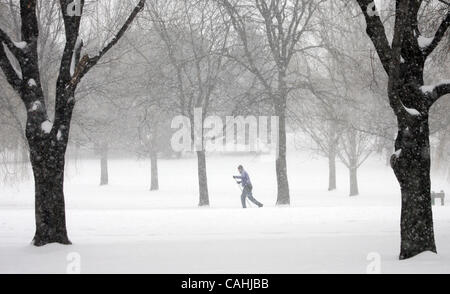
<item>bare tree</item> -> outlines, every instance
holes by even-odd
[[[39,30],[36,12],[37,0],[20,0],[21,29],[21,42],[15,42],[0,28],[0,66],[8,82],[19,95],[27,111],[26,135],[30,150],[30,156],[35,182],[35,200],[36,232],[32,242],[36,246],[40,246],[50,243],[70,244],[66,228],[64,194],[63,190],[65,157],[73,111],[75,104],[75,91],[83,76],[88,73],[109,50],[116,44],[126,31],[144,5],[145,0],[139,2],[115,37],[95,56],[84,55],[81,59],[82,43],[79,39],[79,33],[82,14],[85,0],[79,1],[79,14],[72,10],[74,3],[68,0],[60,0],[60,7],[65,29],[65,45],[61,60],[58,77],[56,83],[56,94],[54,120],[50,121],[41,83],[41,75],[39,69],[38,44]],[[20,66],[20,70],[14,67],[12,58],[17,60]]]
[[[314,141],[313,151],[328,159],[328,191],[332,191],[336,189],[337,185],[336,176],[336,160],[338,156],[339,146],[344,124],[340,104],[343,99],[336,90],[330,79],[321,77],[310,77],[309,82],[310,86],[309,91],[311,94],[309,98],[306,94],[302,94],[310,99],[296,99],[289,104],[288,111],[288,118],[292,125],[298,128]]]
[[[339,157],[344,164],[349,170],[349,185],[350,189],[349,194],[351,196],[355,196],[359,195],[358,180],[357,175],[358,169],[366,160],[373,151],[372,146],[371,136],[369,134],[357,130],[350,125],[349,125],[343,133],[340,139]]]
[[[288,95],[292,87],[289,83],[289,67],[295,54],[319,47],[306,41],[308,34],[313,30],[314,20],[313,16],[323,1],[299,0],[266,0],[244,1],[217,0],[225,9],[241,42],[242,54],[229,56],[237,61],[258,78],[259,82],[263,85],[271,100],[276,114],[279,118],[278,151],[276,163],[277,185],[278,189],[277,204],[281,205],[290,204],[289,187],[287,173],[286,150],[286,108]],[[267,72],[267,64],[261,63],[254,51],[250,39],[250,27],[255,24],[263,27],[270,58],[269,64],[273,64],[273,70]]]
[[[427,38],[420,33],[418,18],[421,6],[424,1],[418,0],[395,0],[395,20],[392,43],[389,42],[384,25],[376,9],[375,2],[371,0],[357,0],[366,20],[367,28],[367,33],[376,49],[381,62],[388,76],[388,84],[387,88],[390,105],[397,118],[398,132],[395,144],[396,151],[391,160],[391,164],[401,188],[402,199],[401,222],[401,246],[400,259],[410,258],[424,251],[436,252],[430,194],[430,153],[429,130],[429,112],[432,105],[440,98],[446,94],[450,93],[450,83],[439,83],[432,86],[424,86],[424,68],[426,60],[438,46],[450,25],[450,13],[447,7],[443,9],[444,18],[431,38]]]
[[[221,77],[228,65],[223,53],[226,49],[230,25],[222,20],[219,9],[209,1],[190,2],[186,1],[164,2],[154,1],[148,8],[148,12],[154,27],[164,44],[169,61],[173,68],[178,100],[176,106],[180,113],[190,118],[192,141],[194,143],[194,108],[201,109],[202,113],[201,121],[202,126],[207,115],[211,110],[211,105],[217,96],[216,91]],[[206,154],[204,148],[196,151],[198,166],[199,194],[199,206],[209,206],[209,199],[206,166]],[[204,147],[204,138],[202,133],[201,138]]]

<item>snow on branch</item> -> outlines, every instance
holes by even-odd
[[[409,108],[405,106],[402,104],[404,109],[411,115],[414,116],[419,116],[421,115],[419,111],[417,109],[413,108]]]
[[[402,150],[403,149],[399,149],[397,150],[393,153],[393,157],[394,156],[397,158],[399,158],[401,154]]]
[[[447,94],[450,94],[450,80],[445,80],[433,85],[425,85],[421,87],[420,88],[423,94],[424,94],[429,97],[430,97],[430,105],[431,105],[435,102],[441,97]]]
[[[24,52],[22,50],[26,47],[27,43],[25,42],[16,42],[12,41],[6,33],[0,28],[0,68],[4,73],[6,77],[8,82],[16,91],[20,91],[20,86],[22,82],[22,71],[15,66],[13,61],[10,60],[10,56],[14,57],[19,63],[23,60],[24,56]],[[8,50],[10,54],[9,57],[6,50]]]
[[[0,41],[0,68],[3,72],[8,82],[17,92],[21,92],[22,77],[22,72],[15,68],[10,60],[7,55],[4,47],[8,47],[3,43],[5,42]]]
[[[42,131],[46,133],[47,134],[49,134],[51,132],[53,125],[54,124],[50,121],[48,120],[44,120],[46,121],[42,122],[41,127]]]
[[[27,44],[27,43],[23,41],[17,42],[12,41],[6,33],[1,29],[0,30],[0,42],[2,42],[19,61],[22,57],[23,59],[24,54],[22,50],[26,48]]]
[[[433,42],[434,38],[435,37],[425,37],[421,35],[417,38],[417,39],[419,47],[423,50],[425,49]]]
[[[13,40],[13,43],[15,46],[16,47],[23,50],[24,49],[26,48],[27,44],[25,41],[15,42]]]

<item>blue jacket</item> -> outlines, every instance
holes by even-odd
[[[251,182],[248,174],[244,169],[240,176],[237,176],[235,177],[241,179],[241,183],[243,187],[248,186],[246,185],[251,185]]]

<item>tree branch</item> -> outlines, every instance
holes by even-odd
[[[388,76],[390,72],[391,61],[392,55],[392,50],[390,46],[386,35],[384,26],[379,16],[376,14],[374,1],[372,0],[357,0],[358,3],[365,17],[367,27],[366,31],[373,43],[383,66]]]
[[[77,66],[81,70],[79,70],[77,75],[74,74],[70,83],[72,86],[77,84],[81,79],[90,69],[96,65],[101,58],[103,56],[120,40],[136,17],[139,12],[143,10],[146,0],[140,0],[124,24],[118,32],[108,44],[94,57],[90,57],[87,55],[84,56]],[[86,57],[88,58],[87,62],[81,63]]]
[[[424,86],[419,89],[428,97],[429,101],[429,105],[431,106],[440,98],[445,95],[450,94],[450,81],[446,81],[432,86]]]
[[[24,55],[22,50],[15,45],[15,44],[4,31],[0,28],[0,42],[4,43],[5,45],[15,57],[17,60],[21,60],[22,59]]]
[[[450,94],[450,82],[448,83],[444,83],[440,84],[435,87],[435,91],[438,97],[441,97],[447,94]]]
[[[18,75],[12,65],[8,58],[4,49],[4,46],[2,42],[0,42],[0,67],[5,75],[6,78],[8,82],[13,88],[13,89],[19,93],[21,92],[22,80]]]
[[[21,28],[22,40],[28,43],[37,43],[37,39],[39,34],[39,28],[37,19],[36,14],[36,0],[20,0],[20,11],[22,23]]]
[[[450,10],[447,14],[446,18],[443,20],[435,34],[435,35],[432,41],[428,46],[423,49],[423,53],[426,57],[427,56],[433,52],[433,51],[438,45],[441,40],[445,34],[447,30],[450,25]]]
[[[57,83],[57,91],[63,91],[66,85],[70,82],[72,77],[70,70],[73,65],[72,64],[74,53],[76,53],[76,45],[79,34],[79,29],[81,21],[81,16],[83,12],[84,4],[84,0],[80,1],[80,9],[81,15],[68,15],[68,6],[73,0],[60,0],[60,5],[61,13],[63,17],[66,40],[64,49],[61,61]]]

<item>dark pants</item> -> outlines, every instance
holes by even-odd
[[[261,205],[263,204],[259,202],[253,197],[252,192],[252,186],[250,185],[246,185],[243,189],[241,196],[242,207],[245,208],[246,208],[246,198],[247,198],[252,202],[259,207],[263,206]]]

